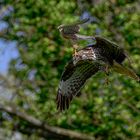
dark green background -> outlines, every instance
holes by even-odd
[[[90,79],[82,90],[82,95],[78,98],[74,98],[68,111],[60,113],[56,110],[56,105],[55,101],[57,89],[61,74],[65,65],[71,58],[72,54],[72,50],[70,42],[62,38],[57,28],[60,24],[72,23],[79,20],[82,15],[85,11],[90,13],[96,20],[82,29],[81,28],[81,33],[87,35],[99,35],[117,43],[120,46],[127,50],[132,62],[133,69],[140,75],[140,0],[106,0],[83,0],[79,1],[73,0],[11,0],[1,0],[0,3],[2,7],[10,6],[11,8],[10,14],[4,16],[2,20],[6,21],[8,24],[8,28],[0,36],[2,38],[8,41],[17,41],[17,48],[20,54],[20,57],[11,61],[7,78],[12,77],[11,83],[14,83],[18,84],[16,96],[12,102],[18,108],[50,125],[57,126],[92,135],[101,140],[136,140],[140,139],[140,85],[131,79],[114,72],[111,73],[109,77],[110,83],[107,87],[105,84],[105,76],[103,73],[99,73]],[[0,113],[1,125],[4,129],[12,131],[16,123],[19,123],[23,129],[28,129],[28,123],[16,117],[11,117],[10,121],[4,116],[2,110]],[[34,132],[27,138],[25,133],[26,139],[40,140],[42,137],[37,135],[36,130],[30,130]],[[124,65],[129,66],[127,59]],[[29,77],[33,74],[32,78]]]

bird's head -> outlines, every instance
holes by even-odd
[[[64,25],[63,24],[59,26],[56,28],[61,32],[62,32]]]

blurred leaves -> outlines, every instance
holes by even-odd
[[[79,3],[73,0],[69,1],[61,0],[60,1],[54,0],[42,0],[38,1],[32,0],[7,0],[1,2],[3,6],[10,6],[14,9],[9,14],[4,16],[3,20],[7,22],[8,26],[7,30],[0,34],[0,37],[7,40],[17,40],[17,48],[20,54],[20,57],[12,61],[8,74],[13,76],[14,80],[17,84],[16,88],[21,87],[20,95],[32,95],[28,97],[32,100],[33,107],[29,106],[26,100],[18,96],[12,101],[15,105],[26,108],[26,111],[51,125],[60,126],[64,128],[76,130],[81,132],[85,132],[95,136],[100,139],[116,140],[117,139],[139,139],[140,126],[139,123],[140,113],[139,84],[130,79],[114,73],[110,77],[110,82],[109,86],[104,86],[104,75],[100,73],[88,81],[84,88],[82,90],[82,95],[78,98],[74,99],[69,110],[62,113],[57,112],[55,102],[55,98],[60,77],[65,64],[71,59],[72,54],[72,50],[70,42],[62,39],[56,27],[64,23],[71,23],[79,19],[83,11],[79,7]],[[91,5],[88,0],[83,2],[83,9],[89,12],[91,16],[96,18],[99,21],[88,25],[81,30],[82,33],[88,35],[93,35],[98,34],[111,40],[114,41],[128,51],[133,61],[132,65],[139,74],[140,64],[140,12],[139,8],[140,4],[140,0],[134,1],[111,0],[107,1],[102,0],[101,2],[97,3],[93,0]],[[5,123],[3,123],[3,127],[7,127],[7,129],[11,129],[12,124],[5,119]],[[21,125],[26,128],[26,125],[20,120],[13,117],[11,121],[20,121]]]

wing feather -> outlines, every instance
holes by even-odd
[[[95,37],[95,38],[97,42],[97,46],[95,46],[101,48],[102,52],[102,53],[100,52],[102,56],[106,57],[110,63],[113,63],[113,59],[114,60],[119,63],[122,63],[125,59],[127,57],[125,52],[123,48],[120,47],[116,44],[115,43],[108,40],[102,37],[98,36]]]
[[[64,71],[62,75],[58,90],[57,97],[57,108],[62,111],[69,108],[69,105],[74,96],[78,95],[77,94],[80,90],[83,85],[84,85],[88,78],[89,78],[93,75],[98,72],[99,68],[98,64],[93,62],[94,61],[89,61],[83,60],[85,61],[79,61],[75,66],[72,62],[72,61],[67,64],[69,65],[66,66]]]
[[[63,32],[67,34],[75,34],[79,32],[80,28],[79,24],[80,25],[85,23],[90,20],[88,19],[90,18],[86,18],[81,21],[68,25],[64,25],[63,28]]]

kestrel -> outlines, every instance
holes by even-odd
[[[92,44],[87,46],[86,48],[82,49],[77,52],[78,54],[77,56],[73,56],[73,59],[66,65],[64,70],[62,74],[58,89],[56,101],[57,101],[57,109],[61,110],[62,111],[69,108],[69,105],[74,96],[76,96],[80,91],[80,90],[88,79],[92,76],[96,74],[97,72],[102,71],[106,73],[106,68],[107,66],[110,71],[110,69],[130,77],[135,80],[139,82],[140,80],[139,76],[132,70],[128,68],[124,67],[123,62],[127,56],[123,48],[121,48],[115,44],[104,38],[96,36],[95,38],[96,40],[96,44]]]
[[[95,37],[91,36],[87,36],[78,34],[80,30],[80,25],[81,25],[87,22],[89,19],[87,19],[89,18],[85,19],[79,22],[73,24],[67,25],[61,24],[63,25],[58,26],[58,28],[62,36],[66,39],[68,39],[72,42],[74,50],[74,54],[76,54],[76,51],[78,47],[77,42],[80,40],[87,40],[85,41],[89,40],[93,41],[91,42],[95,44],[96,42]]]

